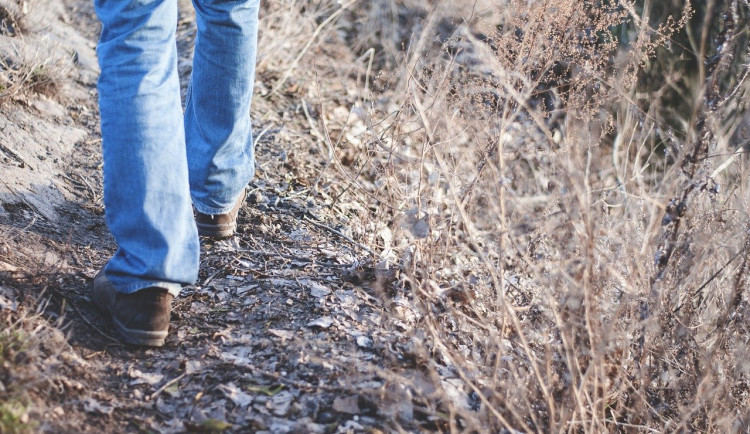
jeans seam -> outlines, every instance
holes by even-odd
[[[191,102],[192,92],[192,74],[191,72],[191,77],[188,83],[185,99],[185,112],[186,112],[189,106],[190,100]]]

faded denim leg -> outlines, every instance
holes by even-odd
[[[198,28],[195,46],[192,75],[187,97],[184,121],[186,135],[190,185],[193,204],[197,211],[206,214],[222,214],[231,210],[240,194],[254,175],[254,150],[250,114],[250,107],[254,83],[257,41],[259,0],[193,0]]]
[[[118,292],[131,293],[147,287],[164,287],[177,296],[181,285],[194,283],[197,278],[199,261],[199,242],[191,207],[182,107],[180,99],[175,36],[177,20],[177,0],[95,0],[96,11],[102,23],[102,31],[97,51],[101,72],[98,85],[104,162],[104,197],[107,223],[118,245],[118,250],[105,267],[104,272]]]

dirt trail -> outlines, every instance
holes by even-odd
[[[363,231],[349,218],[360,211],[360,206],[343,198],[329,198],[315,186],[335,181],[319,177],[327,159],[307,136],[305,114],[288,112],[259,97],[254,109],[258,154],[258,172],[247,202],[240,213],[238,236],[215,244],[204,240],[199,284],[186,288],[175,301],[171,332],[164,349],[131,349],[114,340],[112,327],[85,296],[87,284],[115,249],[103,219],[98,126],[93,55],[96,22],[89,2],[69,1],[52,26],[62,35],[76,35],[79,62],[69,74],[74,79],[54,98],[32,95],[27,105],[4,106],[0,112],[3,141],[13,137],[13,144],[36,143],[12,154],[10,144],[1,148],[8,157],[2,167],[6,193],[0,197],[0,227],[3,233],[0,284],[4,300],[17,300],[27,307],[37,298],[48,301],[41,318],[68,338],[55,337],[35,362],[47,386],[34,386],[29,414],[36,430],[50,432],[182,432],[186,431],[353,432],[386,429],[394,421],[408,427],[425,412],[412,402],[412,390],[388,378],[387,360],[408,358],[408,346],[392,331],[379,294],[392,273],[372,267],[371,252],[352,235]],[[183,8],[179,26],[180,71],[183,82],[188,78],[194,21],[189,9]],[[429,381],[416,371],[409,375],[429,393]],[[46,137],[61,137],[57,146]]]

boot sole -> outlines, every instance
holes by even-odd
[[[197,223],[197,227],[199,235],[202,236],[217,239],[227,238],[233,236],[236,232],[236,225],[231,226],[227,227],[221,227],[214,225],[206,225]]]
[[[116,328],[120,335],[127,344],[140,346],[159,347],[164,346],[168,331],[149,331],[129,329],[123,325],[113,316],[112,320]]]

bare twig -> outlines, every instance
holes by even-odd
[[[147,396],[147,400],[152,401],[157,398],[160,394],[168,388],[187,376],[185,372],[171,380],[166,383],[149,396]]]
[[[338,17],[343,12],[360,0],[350,0],[344,4],[336,11],[332,14],[318,26],[310,37],[308,41],[289,67],[287,69],[282,77],[274,86],[270,94],[276,94],[287,81],[302,58],[310,48],[324,28]]]
[[[305,215],[304,220],[322,229],[324,229],[336,235],[354,245],[358,247],[369,254],[374,254],[372,250],[360,243],[352,239],[339,231],[332,228],[321,223],[316,222]]]

